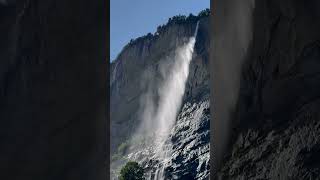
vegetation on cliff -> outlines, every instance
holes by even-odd
[[[122,180],[143,180],[144,178],[144,172],[143,168],[136,162],[130,161],[121,169],[119,179]]]
[[[157,27],[157,31],[153,34],[149,32],[147,35],[142,36],[135,39],[131,39],[130,42],[124,47],[127,47],[139,42],[145,39],[151,39],[160,34],[168,27],[171,25],[176,24],[183,24],[194,23],[201,19],[201,18],[208,17],[210,14],[210,9],[208,8],[199,12],[197,16],[196,16],[191,13],[187,16],[183,15],[177,15],[170,18],[169,18],[167,23],[163,25],[161,25]]]

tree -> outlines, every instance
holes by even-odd
[[[162,31],[163,27],[164,26],[160,25],[157,27],[157,32],[160,33]]]
[[[198,17],[194,16],[191,12],[188,17],[185,19],[189,22],[192,22],[197,20],[197,18]]]
[[[198,17],[205,17],[210,15],[210,9],[207,8],[207,9],[200,11],[200,14],[199,12]]]
[[[121,169],[120,174],[119,180],[144,180],[144,172],[143,168],[136,162],[130,161]]]

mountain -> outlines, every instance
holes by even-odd
[[[209,175],[209,131],[210,127],[209,82],[210,77],[208,72],[209,54],[209,24],[208,9],[197,16],[191,15],[187,17],[181,16],[177,16],[170,18],[167,24],[158,27],[157,32],[153,34],[149,34],[132,41],[127,45],[123,49],[116,59],[111,64],[110,72],[111,132],[111,145],[112,167],[111,171],[117,174],[116,170],[127,161],[129,151],[126,145],[142,123],[140,116],[141,112],[141,100],[150,88],[145,85],[146,81],[152,89],[158,89],[163,78],[161,75],[162,71],[160,67],[176,49],[186,43],[190,37],[194,34],[197,22],[199,21],[199,27],[193,54],[189,70],[189,75],[187,80],[186,87],[181,106],[176,121],[168,138],[171,144],[169,151],[174,154],[170,159],[171,165],[167,167],[162,167],[166,178],[181,179],[182,177],[196,179],[207,179]],[[159,162],[151,157],[140,160],[149,177],[155,177],[160,168]],[[142,149],[137,153],[143,153]]]
[[[239,122],[235,127],[229,153],[225,156],[223,165],[217,175],[223,179],[319,179],[320,175],[320,126],[319,115],[320,103],[319,99],[320,85],[320,32],[320,3],[314,0],[306,1],[278,1],[263,0],[255,2],[255,8],[253,16],[253,40],[242,72],[240,92],[236,114],[233,122]]]

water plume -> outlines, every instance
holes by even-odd
[[[174,125],[181,106],[189,73],[189,67],[192,57],[199,25],[198,21],[196,27],[193,37],[189,38],[187,43],[182,46],[177,48],[173,56],[169,57],[167,61],[160,61],[162,62],[159,66],[159,70],[162,77],[162,81],[159,85],[155,86],[152,81],[148,82],[148,91],[142,96],[141,103],[142,110],[141,113],[141,126],[134,136],[149,138],[145,146],[152,148],[153,154],[155,158],[162,162],[162,166],[157,169],[153,179],[163,179],[164,164],[166,163],[168,157],[170,157],[170,152],[166,148],[166,142]],[[149,76],[148,72],[146,76]],[[134,147],[136,144],[132,144]]]
[[[198,22],[197,24],[194,36],[190,38],[189,42],[185,45],[177,49],[175,55],[174,59],[174,63],[169,72],[166,76],[165,80],[159,90],[160,99],[159,100],[159,105],[157,111],[155,115],[157,126],[156,132],[160,135],[156,141],[161,144],[157,144],[158,150],[159,150],[158,154],[161,154],[163,146],[164,141],[168,138],[170,131],[174,125],[177,115],[181,105],[183,96],[185,91],[186,82],[189,74],[189,65],[192,59],[193,51],[194,51],[195,39],[198,28]]]

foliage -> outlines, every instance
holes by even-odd
[[[111,160],[112,161],[114,161],[122,159],[126,152],[129,147],[130,142],[128,140],[126,141],[125,141],[118,146],[117,151],[116,153],[112,155]]]
[[[200,11],[198,15],[199,18],[204,17],[206,17],[210,15],[210,10],[208,7],[207,9]]]
[[[130,161],[121,169],[120,174],[119,180],[144,180],[144,172],[143,168],[136,162]]]
[[[139,136],[135,136],[129,140],[126,140],[119,145],[116,152],[112,155],[111,160],[113,161],[122,159],[127,152],[130,147],[130,144],[140,145],[144,145],[146,140],[146,137],[142,136],[141,137]]]
[[[112,161],[120,160],[122,157],[120,154],[116,153],[117,154],[112,155],[111,160]]]
[[[159,25],[157,28],[157,30],[154,36],[151,32],[146,35],[135,39],[131,39],[128,45],[132,45],[146,38],[151,39],[155,37],[159,34],[161,34],[168,25],[174,24],[193,23],[204,17],[208,17],[210,14],[210,9],[208,8],[198,12],[200,13],[196,16],[190,13],[188,17],[187,17],[184,15],[177,15],[170,18],[169,18],[167,23],[163,25]]]
[[[119,145],[117,151],[118,149],[118,153],[123,155],[125,153],[129,146],[129,141],[126,141],[124,142]]]
[[[174,24],[172,23],[179,24],[185,22],[186,18],[186,16],[184,15],[175,15],[177,16],[173,16],[171,19],[170,17],[167,24]]]
[[[198,20],[197,16],[194,16],[194,15],[190,13],[188,17],[186,19],[187,22],[194,22]]]

